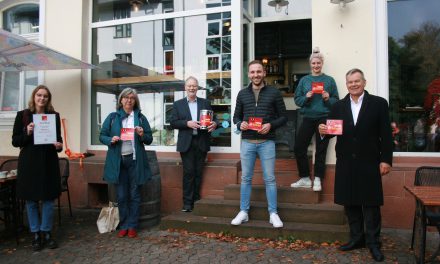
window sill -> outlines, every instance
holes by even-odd
[[[4,131],[7,130],[9,131],[12,130],[13,126],[15,120],[16,112],[0,112],[0,130]]]

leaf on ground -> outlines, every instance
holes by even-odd
[[[311,259],[315,257],[314,254],[308,253],[309,254],[304,254],[302,257],[302,259],[306,260],[307,259]]]

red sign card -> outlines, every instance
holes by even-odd
[[[250,117],[249,120],[248,125],[249,123],[248,129],[253,130],[254,130],[258,131],[262,129],[262,126],[263,118],[254,117]]]
[[[324,91],[324,83],[322,82],[312,82],[312,92],[315,94],[322,94]]]
[[[343,129],[343,120],[327,120],[327,124],[326,122],[327,128],[327,133],[331,135],[342,135]]]
[[[205,114],[207,115],[201,115],[200,118],[200,125],[203,127],[207,127],[211,125],[211,115]]]
[[[120,139],[123,141],[135,140],[134,139],[134,133],[135,129],[133,128],[121,128],[121,135]]]

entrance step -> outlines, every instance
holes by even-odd
[[[297,171],[277,171],[275,172],[276,182],[278,186],[286,187],[290,187],[291,183],[295,182],[299,179],[299,175]],[[263,175],[263,171],[254,171],[254,174],[252,180],[252,184],[255,185],[264,185]],[[241,182],[242,171],[241,173],[240,171],[238,179],[238,183],[242,183]]]
[[[343,208],[344,207],[332,204],[302,204],[278,203],[278,214],[283,222],[311,223],[320,224],[343,225],[346,223]],[[239,211],[239,204],[241,203],[237,200],[204,199],[203,199],[196,202],[193,213],[194,215],[210,217],[224,217],[232,220]],[[265,221],[269,219],[269,216],[266,202],[258,202],[252,201],[249,216],[251,220],[260,220]]]
[[[278,203],[288,203],[311,204],[315,204],[319,203],[319,192],[315,192],[310,188],[301,188],[281,187],[277,187],[277,197]],[[240,184],[231,184],[224,187],[224,200],[240,200]],[[251,201],[260,201],[258,202],[266,201],[266,194],[264,185],[252,185]]]
[[[192,213],[184,213],[178,212],[162,218],[160,227],[163,231],[170,228],[177,229],[184,229],[191,232],[208,232],[219,233],[221,232],[242,237],[249,237],[277,239],[282,238],[308,240],[318,242],[347,241],[348,237],[348,227],[344,225],[318,224],[290,222],[284,222],[284,227],[276,229],[272,227],[268,220],[253,220],[238,226],[233,226],[230,224],[231,218],[203,216],[196,215]]]

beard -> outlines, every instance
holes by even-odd
[[[252,84],[256,86],[258,86],[262,84],[263,80],[263,78],[255,78],[251,79]]]

